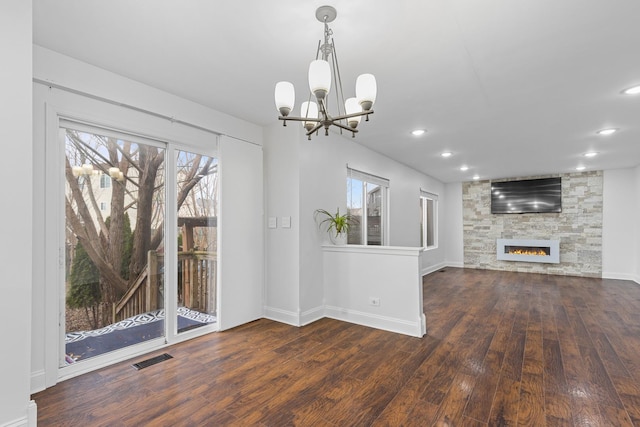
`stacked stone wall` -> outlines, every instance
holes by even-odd
[[[601,277],[602,271],[603,176],[602,170],[582,173],[555,175],[562,178],[562,213],[526,214],[491,214],[491,181],[463,182],[464,267],[472,268],[592,277]],[[496,260],[496,242],[497,238],[521,239],[560,240],[560,264],[554,264],[502,261]],[[514,179],[546,178],[545,177],[527,177]]]

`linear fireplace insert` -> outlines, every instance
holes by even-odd
[[[497,239],[496,249],[497,253],[497,259],[507,261],[533,262],[548,263],[560,263],[559,250],[559,240],[541,240],[519,239]]]

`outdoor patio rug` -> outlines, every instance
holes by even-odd
[[[144,313],[97,330],[67,333],[65,339],[66,354],[67,363],[72,363],[135,344],[163,336],[164,328],[164,310],[159,310],[152,312]],[[178,331],[181,332],[215,322],[216,317],[181,307],[178,311]]]

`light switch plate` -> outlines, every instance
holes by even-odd
[[[273,229],[277,228],[277,217],[269,217],[268,220],[268,228]]]
[[[291,228],[291,217],[289,216],[285,217],[283,217],[281,218],[281,222],[282,228]]]

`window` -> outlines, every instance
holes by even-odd
[[[420,201],[420,210],[421,214],[420,227],[420,239],[422,247],[429,249],[430,248],[437,248],[437,206],[438,196],[421,190]]]
[[[349,232],[347,242],[351,244],[374,245],[385,245],[387,240],[386,233],[386,224],[387,194],[390,182],[384,178],[347,168],[347,210],[354,220]]]
[[[100,210],[103,211],[107,211],[107,203],[105,202],[101,202],[100,205]]]
[[[103,174],[102,174],[100,178],[100,188],[110,188],[111,186],[111,178],[109,175]]]

